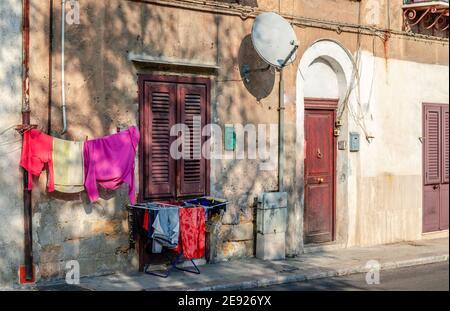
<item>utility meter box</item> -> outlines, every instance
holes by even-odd
[[[257,230],[256,253],[256,257],[265,260],[270,260],[285,259],[285,237],[287,218],[287,192],[275,192],[273,193],[263,193],[258,197],[257,216]]]
[[[350,132],[350,143],[349,141],[350,147],[350,151],[353,152],[358,152],[360,149],[360,134],[356,132]]]
[[[282,233],[286,231],[287,211],[287,192],[278,193],[280,192],[275,192],[273,193],[264,193],[260,195],[258,199],[257,216],[257,232],[262,234],[277,233]]]

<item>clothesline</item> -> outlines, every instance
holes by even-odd
[[[213,206],[195,205],[195,204],[184,206],[176,206],[168,204],[160,203],[149,203],[152,204],[162,205],[160,206],[150,206],[138,204],[129,204],[128,207],[131,208],[136,208],[148,210],[177,209],[185,208],[189,208],[202,207],[206,209],[224,209],[228,203],[229,202],[224,202]]]
[[[136,126],[132,126],[125,130],[118,133],[87,141],[73,141],[63,140],[46,134],[38,130],[32,125],[20,125],[15,128],[24,134],[20,165],[28,172],[28,182],[27,189],[32,191],[32,175],[39,176],[46,164],[48,172],[48,192],[76,193],[86,190],[90,201],[94,203],[99,197],[98,184],[106,189],[116,190],[122,183],[128,184],[128,195],[131,203],[136,203],[134,174],[135,166],[135,157],[140,139],[140,135]]]

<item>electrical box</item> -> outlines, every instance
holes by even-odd
[[[256,244],[256,257],[263,260],[281,260],[285,259],[286,248],[285,243],[285,233],[268,234],[257,233]]]
[[[355,132],[350,132],[350,142],[349,140],[350,150],[352,152],[358,152],[360,149],[360,134]]]
[[[235,131],[234,126],[230,125],[225,125],[225,128],[224,149],[230,151],[234,151],[236,147],[236,135]]]
[[[287,224],[287,199],[288,197],[286,192],[272,192],[270,193],[263,193],[258,197],[257,214],[257,230],[256,253],[257,258],[265,260],[274,260],[285,259],[285,235]]]
[[[258,197],[257,218],[257,231],[262,234],[282,233],[286,231],[287,213],[287,192],[278,193],[280,192],[276,192],[272,193],[264,193]]]
[[[347,141],[343,140],[342,141],[338,141],[338,149],[341,150],[346,150],[347,146]]]

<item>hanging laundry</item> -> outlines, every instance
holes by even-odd
[[[151,239],[154,231],[152,226],[155,221],[156,217],[157,217],[158,211],[154,210],[148,211],[150,210],[146,210],[144,214],[144,222],[143,226],[144,228],[147,232],[147,237]]]
[[[205,257],[205,233],[206,229],[205,222],[205,213],[203,207],[195,207],[193,208],[183,208],[179,209],[180,223],[180,241],[176,249],[179,252],[183,252],[185,258],[188,260]]]
[[[28,190],[32,190],[32,175],[39,176],[44,167],[44,164],[47,164],[48,172],[48,192],[54,192],[54,176],[53,161],[52,157],[53,139],[51,136],[47,135],[36,129],[32,129],[25,132],[23,138],[23,144],[20,164],[28,173]]]
[[[157,214],[152,226],[153,228],[153,235],[152,233],[153,242],[152,253],[161,253],[163,247],[168,247],[166,248],[172,249],[176,248],[178,244],[179,234],[179,219],[180,221],[179,213],[179,209],[168,208],[166,209],[160,209]]]
[[[150,215],[149,210],[145,210],[144,214],[144,218],[142,227],[147,231],[149,230],[149,219]]]
[[[84,142],[69,141],[55,138],[53,140],[53,152],[54,174],[54,182],[56,191],[67,193],[76,193],[84,190],[84,177],[83,154],[83,146]]]
[[[145,210],[144,215],[143,226],[142,226],[147,232],[148,230],[148,237],[152,238],[151,237],[153,231],[150,225],[150,231],[149,229],[149,224],[153,224],[154,219],[155,215],[154,214],[156,213],[149,213],[149,210]],[[185,202],[183,201],[175,201],[171,200],[173,201],[164,201],[158,202],[167,205],[177,206],[181,206],[180,207],[185,205]]]
[[[91,202],[96,201],[99,197],[97,186],[97,182],[104,188],[113,190],[118,188],[123,183],[128,183],[128,196],[132,204],[136,203],[135,192],[134,172],[135,166],[135,157],[140,137],[138,129],[134,126],[126,130],[119,133],[96,139],[86,141],[84,144],[84,151],[85,187]]]

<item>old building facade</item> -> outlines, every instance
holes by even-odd
[[[256,69],[266,67],[253,48],[250,35],[255,17],[262,12],[275,11],[290,22],[300,43],[295,62],[284,70],[285,88],[285,191],[289,194],[286,239],[286,256],[294,256],[319,243],[335,247],[364,246],[425,238],[431,231],[446,235],[448,223],[448,2],[439,2],[436,14],[414,24],[423,13],[424,3],[363,0],[291,0],[205,1],[187,0],[105,1],[79,0],[79,21],[65,24],[64,65],[68,131],[62,135],[61,106],[61,2],[30,0],[30,93],[31,123],[54,136],[71,140],[84,140],[114,133],[118,127],[142,124],[147,122],[142,107],[146,90],[142,81],[164,84],[179,85],[204,85],[205,118],[223,128],[228,124],[278,124],[278,72],[272,69],[252,71],[246,76],[244,68]],[[82,275],[93,275],[117,270],[130,271],[138,269],[140,262],[138,250],[129,248],[127,213],[124,207],[128,201],[126,188],[103,192],[98,202],[90,204],[85,193],[74,195],[46,193],[45,176],[40,176],[32,193],[33,217],[33,254],[41,279],[63,278],[67,260],[79,260]],[[0,106],[0,135],[1,170],[0,283],[17,284],[17,270],[22,261],[23,245],[22,184],[19,165],[20,135],[9,128],[20,123],[20,66],[11,55],[20,55],[21,2],[10,0],[0,6],[2,17],[12,22],[2,24],[1,39],[12,44],[2,44],[1,67],[10,66],[8,79],[2,77],[4,103]],[[236,151],[226,151],[227,159],[210,159],[205,165],[204,184],[199,192],[228,199],[230,203],[226,213],[212,222],[209,235],[210,261],[254,257],[256,199],[260,193],[278,191],[277,170],[261,170],[259,159],[236,159]],[[146,152],[141,149],[136,161],[139,199],[152,199],[155,189],[150,189],[142,164]],[[212,136],[213,149],[222,147],[223,138]],[[325,166],[316,166],[315,158],[327,159]],[[75,8],[67,0],[66,14]],[[170,190],[179,193],[173,181]],[[1,142],[16,141],[6,147]],[[351,141],[359,138],[359,147]]]

